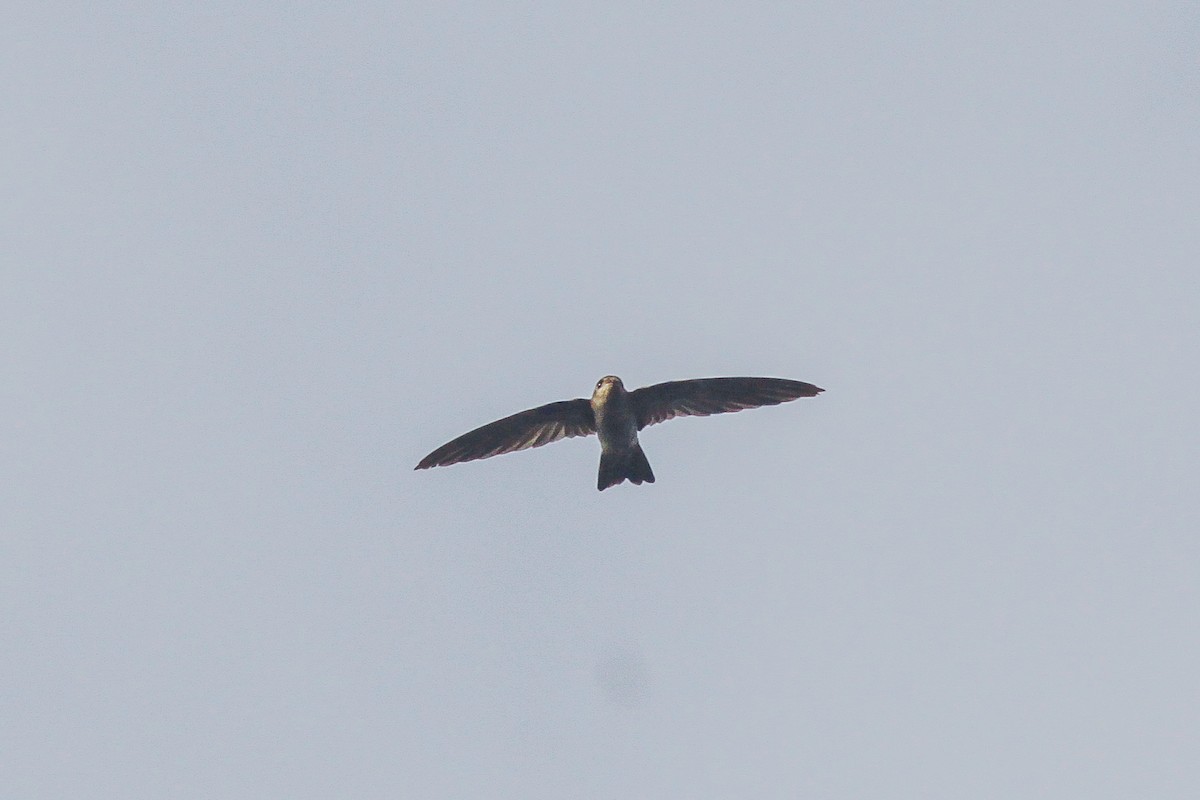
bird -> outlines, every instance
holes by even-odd
[[[718,377],[665,382],[627,391],[619,377],[610,374],[598,380],[590,401],[582,398],[560,401],[529,409],[472,430],[435,449],[417,464],[416,470],[455,464],[537,447],[565,438],[598,434],[601,448],[597,487],[601,491],[628,480],[634,484],[655,483],[655,478],[638,438],[638,432],[651,425],[682,416],[703,416],[777,404],[819,394],[825,390],[812,384],[788,379],[757,377]]]

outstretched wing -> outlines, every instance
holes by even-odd
[[[596,430],[594,416],[589,402],[583,398],[552,403],[524,411],[483,426],[461,436],[438,448],[421,460],[415,469],[423,469],[485,458],[544,445],[564,438],[593,434]]]
[[[630,401],[637,419],[639,429],[680,416],[704,416],[781,403],[804,397],[813,397],[824,390],[809,383],[785,379],[753,377],[732,377],[687,380],[662,383],[638,389],[630,393]]]

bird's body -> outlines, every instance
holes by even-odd
[[[602,446],[597,488],[603,490],[627,479],[636,484],[653,483],[655,479],[638,439],[638,432],[647,426],[678,416],[703,416],[780,403],[821,393],[823,389],[800,381],[772,378],[711,378],[662,383],[627,392],[618,376],[605,376],[597,384],[591,400],[578,399],[548,404],[507,417],[460,436],[426,456],[415,468],[422,469],[474,460],[542,445],[563,438],[596,433]]]
[[[620,450],[637,444],[637,421],[629,402],[629,394],[624,388],[619,378],[607,376],[598,383],[590,403],[596,424],[597,434],[603,451]]]
[[[601,459],[598,477],[598,487],[601,491],[628,478],[634,483],[639,485],[644,482],[653,483],[655,479],[638,440],[638,430],[637,417],[632,407],[629,394],[617,376],[607,376],[598,382],[590,403],[601,448]]]

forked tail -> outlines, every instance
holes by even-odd
[[[655,479],[648,461],[640,445],[639,443],[628,451],[616,452],[602,452],[599,468],[598,481],[598,489],[602,490],[621,483],[627,479],[638,486],[644,482],[653,483]]]

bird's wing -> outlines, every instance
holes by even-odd
[[[630,393],[630,401],[637,418],[638,429],[680,416],[704,416],[781,403],[804,397],[813,397],[824,390],[809,383],[785,379],[753,377],[732,377],[698,379],[661,383],[638,389]]]
[[[434,450],[417,465],[416,470],[480,459],[544,445],[563,438],[593,434],[596,430],[594,417],[589,401],[582,399],[575,399],[548,404],[521,412],[483,426],[461,436]]]

